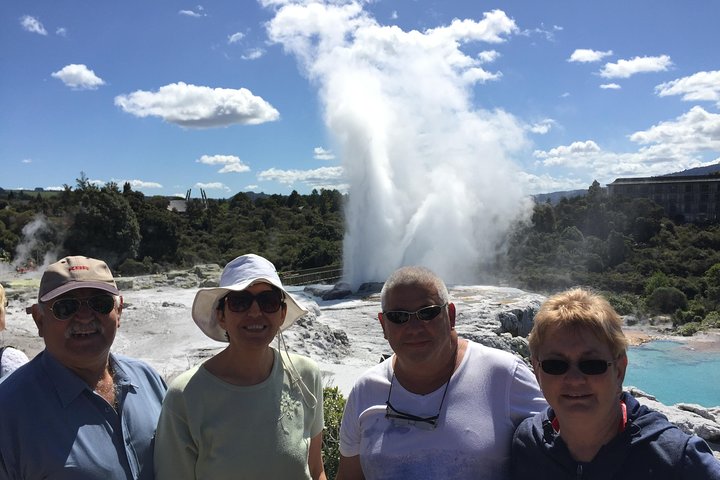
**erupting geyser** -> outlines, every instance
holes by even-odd
[[[477,42],[498,43],[518,28],[502,11],[487,12],[481,20],[456,20],[446,26],[421,31],[404,31],[396,26],[382,26],[364,11],[360,2],[342,4],[300,3],[281,6],[268,26],[269,36],[298,58],[309,78],[318,84],[327,126],[343,161],[345,176],[350,186],[344,247],[344,278],[354,289],[365,281],[381,281],[400,265],[421,264],[434,270],[450,283],[475,283],[478,278],[478,264],[492,257],[510,224],[529,209],[510,155],[526,145],[522,126],[508,112],[484,110],[473,105],[473,87],[500,75],[483,69],[483,60],[497,55],[479,55]],[[475,46],[474,55],[462,51]]]

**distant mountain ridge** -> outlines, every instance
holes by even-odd
[[[716,174],[720,173],[720,160],[716,163],[711,165],[689,169],[679,172],[671,173],[662,176],[686,176],[705,175]]]

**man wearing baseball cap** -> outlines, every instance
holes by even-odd
[[[108,266],[103,261],[81,256],[70,256],[50,265],[42,276],[37,302],[29,309],[45,344],[45,349],[0,385],[0,480],[11,479],[27,480],[60,478],[110,480],[153,479],[153,438],[166,386],[159,374],[141,361],[110,353],[122,312],[122,298]]]

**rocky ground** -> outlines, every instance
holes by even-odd
[[[117,352],[145,360],[160,372],[168,381],[178,374],[219,351],[225,345],[206,337],[191,320],[190,311],[198,287],[216,285],[220,270],[217,265],[196,267],[192,270],[152,276],[118,279],[118,285],[125,296],[121,327],[113,348]],[[371,285],[365,290],[345,298],[326,300],[330,286],[289,287],[290,292],[311,312],[284,333],[288,349],[311,357],[319,363],[328,385],[337,385],[343,393],[347,394],[358,375],[391,352],[382,334],[377,318],[379,307],[379,285]],[[511,351],[527,357],[527,343],[523,337],[530,331],[534,313],[545,297],[508,287],[478,286],[454,286],[450,292],[458,312],[456,328],[460,335],[486,345]],[[31,357],[44,348],[31,317],[25,313],[25,308],[34,302],[39,282],[38,276],[14,276],[1,278],[10,300],[7,318],[7,330],[0,333],[0,344],[17,346]],[[659,403],[651,395],[630,387],[630,391],[643,403],[662,412],[685,431],[695,433],[710,442],[720,458],[720,407],[706,408],[689,404],[666,406]],[[633,343],[667,337],[666,325],[635,325],[626,328],[626,333]],[[693,342],[694,347],[720,352],[720,332],[680,340]]]

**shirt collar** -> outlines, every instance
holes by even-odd
[[[88,386],[86,382],[68,368],[63,365],[45,349],[42,353],[41,364],[57,393],[63,408],[65,408],[79,396],[84,391],[94,394],[93,390]],[[109,360],[115,373],[115,381],[117,385],[123,388],[132,387],[132,389],[137,389],[136,385],[132,384],[129,377],[118,361],[117,361],[111,353]]]

